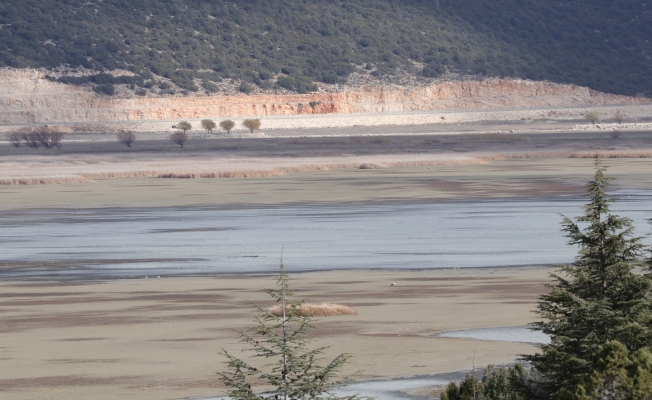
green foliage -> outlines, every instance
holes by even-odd
[[[511,379],[511,375],[514,373],[512,368],[509,370],[504,366],[498,369],[494,368],[494,365],[489,365],[483,374],[482,385],[483,398],[489,400],[519,400],[521,397],[516,394],[512,386]]]
[[[255,367],[223,350],[222,354],[226,359],[227,372],[219,374],[223,383],[229,388],[228,394],[230,398],[243,400],[268,399],[324,399],[335,400],[340,399],[329,392],[343,382],[336,381],[338,372],[349,359],[351,355],[341,354],[324,366],[320,365],[325,347],[313,349],[308,348],[311,341],[307,335],[315,328],[311,318],[299,316],[298,309],[304,301],[293,301],[289,281],[281,260],[280,271],[276,289],[262,289],[286,312],[281,316],[274,315],[267,309],[257,306],[258,314],[255,318],[255,326],[246,331],[240,332],[241,341],[250,346],[249,351],[254,353],[253,357],[271,361],[261,368]],[[259,385],[271,386],[272,390],[263,394],[257,394],[252,386],[254,382]],[[355,400],[359,396],[349,396],[344,399]]]
[[[108,83],[106,84],[102,84],[94,87],[93,90],[97,93],[109,95],[113,95],[115,92],[115,88],[113,84]]]
[[[574,394],[564,393],[565,397],[580,400],[609,399],[648,400],[652,398],[652,357],[646,349],[642,349],[630,355],[626,347],[617,341],[609,341],[598,348],[593,358],[591,374],[578,385]]]
[[[208,80],[204,79],[202,82],[202,86],[207,92],[214,93],[218,91],[218,87],[212,82]]]
[[[482,380],[478,381],[472,374],[467,374],[462,382],[458,385],[451,381],[441,396],[441,400],[523,400],[533,398],[543,397],[542,392],[539,387],[540,380],[535,371],[527,370],[519,363],[514,366],[508,368],[503,366],[497,369],[493,365],[489,365],[484,371]]]
[[[216,128],[216,124],[213,120],[209,119],[205,119],[201,121],[201,124],[202,128],[212,133],[212,130]]]
[[[254,131],[259,129],[261,125],[261,121],[258,119],[246,119],[242,122],[242,126],[247,128],[248,129],[253,133]]]
[[[217,82],[224,77],[264,86],[273,76],[283,73],[278,86],[305,94],[314,90],[314,82],[338,83],[354,71],[389,77],[399,69],[434,78],[449,70],[495,77],[512,77],[578,84],[602,91],[632,95],[639,92],[652,95],[652,40],[652,3],[639,1],[577,0],[546,1],[534,0],[468,0],[435,2],[428,0],[359,0],[335,1],[245,0],[236,2],[188,0],[138,0],[132,3],[121,0],[5,0],[0,3],[0,66],[54,68],[63,64],[100,70],[129,69],[147,80],[146,73],[153,72],[190,91],[198,90],[195,79]],[[413,60],[425,64],[423,71],[414,68]]]
[[[243,81],[240,86],[239,89],[239,91],[246,94],[250,94],[252,92],[253,88],[251,85],[246,82]]]
[[[649,275],[635,274],[635,268],[643,266],[643,246],[639,237],[633,237],[633,226],[629,219],[610,214],[609,205],[615,200],[608,197],[605,192],[609,181],[604,175],[605,168],[596,160],[596,172],[594,178],[587,185],[589,202],[585,207],[585,213],[574,221],[565,217],[562,225],[570,244],[579,246],[579,253],[574,263],[563,267],[559,273],[552,276],[555,280],[550,293],[542,296],[536,311],[544,320],[531,325],[535,328],[551,336],[551,344],[540,345],[540,353],[523,357],[546,377],[545,388],[553,397],[565,390],[576,386],[591,373],[591,359],[600,346],[612,340],[618,341],[634,352],[652,343],[652,281]]]
[[[192,128],[192,124],[186,121],[181,121],[181,122],[177,124],[177,128],[183,130],[184,134],[187,130],[191,130]]]
[[[227,133],[231,133],[230,132],[235,126],[235,122],[231,120],[225,120],[220,122],[219,126],[223,129],[227,131]]]

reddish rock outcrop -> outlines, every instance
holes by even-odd
[[[381,87],[366,87],[339,93],[319,93],[300,95],[249,95],[221,96],[195,95],[176,97],[156,97],[114,98],[97,95],[88,88],[68,85],[48,81],[43,71],[2,69],[0,73],[0,125],[16,125],[34,123],[99,123],[111,121],[145,121],[248,116],[260,116],[343,113],[380,113],[443,110],[533,108],[604,105],[609,104],[633,104],[641,101],[636,98],[606,94],[577,86],[519,80],[493,79],[477,81],[446,82],[424,87],[405,88],[393,86]],[[318,103],[315,107],[309,106],[310,101]]]

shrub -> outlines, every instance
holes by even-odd
[[[212,93],[218,92],[219,89],[218,88],[213,82],[207,80],[203,80],[202,83],[203,88],[207,91],[207,92]]]
[[[109,83],[105,84],[99,85],[93,88],[94,91],[99,94],[114,95],[115,93],[115,88],[113,84]]]
[[[296,314],[303,317],[320,317],[333,316],[352,315],[356,315],[358,312],[347,306],[336,304],[326,304],[328,303],[317,304],[303,303],[296,307]],[[283,316],[282,308],[278,305],[277,305],[269,309],[270,313],[276,316]],[[285,312],[289,312],[288,308]]]
[[[246,82],[243,81],[240,86],[239,89],[239,91],[246,94],[250,94],[252,92],[253,88],[251,85]]]

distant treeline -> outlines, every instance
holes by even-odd
[[[207,91],[224,78],[244,82],[243,91],[255,84],[264,89],[279,87],[302,93],[315,90],[314,82],[336,83],[345,81],[353,71],[391,78],[399,69],[410,74],[437,77],[448,71],[492,77],[510,77],[578,84],[602,91],[629,95],[652,94],[652,3],[635,0],[441,0],[437,2],[429,0],[243,0],[238,2],[193,0],[5,0],[0,3],[0,66],[53,68],[63,65],[96,69],[128,69],[140,75],[131,82],[116,82],[141,86],[147,83],[147,73],[157,74],[190,91],[199,90],[196,78]],[[86,83],[80,78],[69,83]]]

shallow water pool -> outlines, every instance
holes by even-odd
[[[362,203],[304,204],[267,207],[209,207],[54,210],[37,210],[6,212],[0,215],[1,278],[106,279],[132,277],[276,272],[282,247],[289,272],[337,269],[418,269],[534,265],[572,262],[578,249],[568,246],[560,229],[561,213],[574,217],[582,212],[583,198],[555,197],[556,198]],[[652,217],[652,192],[640,192],[625,196],[613,207],[616,213],[635,220],[638,235],[647,233],[650,227],[645,220]]]
[[[514,342],[519,342],[539,344],[546,344],[550,343],[550,337],[542,332],[532,330],[528,327],[524,326],[516,326],[512,327],[482,328],[438,333],[431,336],[442,337],[470,339],[489,341]]]

